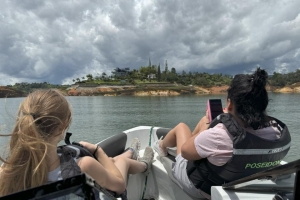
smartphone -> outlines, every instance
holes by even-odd
[[[218,116],[218,115],[223,113],[223,111],[221,99],[209,99],[207,102],[207,107],[209,122],[210,122]]]

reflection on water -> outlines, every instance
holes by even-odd
[[[202,96],[187,96],[165,97],[134,97],[130,96],[110,97],[105,97],[101,96],[95,97],[67,97],[72,106],[73,114],[73,121],[69,131],[73,133],[71,140],[75,141],[85,140],[94,143],[114,134],[120,133],[124,130],[143,125],[151,126],[172,127],[181,122],[186,122],[192,130],[199,120],[205,113],[207,99],[214,98],[221,98],[224,107],[227,99],[225,95],[204,95]],[[267,110],[268,114],[277,118],[287,124],[292,136],[292,147],[285,160],[290,161],[300,158],[297,153],[300,149],[298,145],[300,142],[299,129],[300,109],[297,104],[300,98],[300,94],[278,94],[270,93],[270,102]],[[0,99],[0,121],[1,133],[8,133],[12,128],[14,119],[19,105],[23,98],[13,98],[11,99]],[[0,142],[2,148],[8,139],[1,137]]]

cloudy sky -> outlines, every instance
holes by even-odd
[[[250,72],[257,66],[265,68],[271,75],[274,71],[284,73],[294,71],[300,68],[300,1],[294,0],[202,0],[111,0],[2,0],[0,10],[0,85],[13,84],[17,82],[47,82],[59,84],[72,83],[72,79],[84,76],[89,73],[96,75],[104,72],[109,74],[115,67],[137,69],[148,64],[149,57],[153,64],[163,64],[166,59],[170,68],[175,67],[177,72],[186,71],[233,74]]]

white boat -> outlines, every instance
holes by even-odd
[[[213,186],[211,189],[211,200],[236,200],[240,199],[244,200],[277,199],[300,199],[300,177],[294,173],[300,171],[300,160],[289,163],[281,162],[282,165],[258,174],[253,175],[221,186]],[[129,175],[127,190],[127,197],[131,200],[151,199],[160,200],[193,200],[198,199],[190,196],[182,190],[173,177],[171,168],[176,154],[176,149],[167,149],[170,155],[166,157],[160,157],[155,151],[154,162],[150,174],[147,176],[143,174]],[[125,148],[129,147],[133,138],[139,138],[141,142],[141,147],[140,156],[143,156],[143,150],[146,146],[150,146],[162,136],[165,136],[170,129],[166,128],[146,126],[139,126],[110,137],[96,144],[103,148],[107,155],[112,157],[121,154]],[[72,193],[80,187],[85,188],[82,193],[89,194],[86,189],[86,185],[97,188],[93,180],[84,176],[78,179],[69,179],[65,181],[59,181],[48,185],[48,189],[42,186],[27,192],[26,194],[21,192],[16,196],[7,196],[6,199],[15,199],[20,197],[24,197],[28,194],[30,198],[39,199],[49,199],[55,197]],[[86,199],[93,199],[91,196]],[[0,200],[5,199],[3,196]],[[267,178],[272,180],[267,180]],[[55,188],[51,190],[50,188]]]
[[[236,185],[227,185],[229,189],[225,189],[221,186],[213,186],[211,189],[211,200],[227,200],[229,199],[234,200],[243,199],[248,200],[271,199],[280,192],[287,193],[292,192],[294,188],[295,173],[290,173],[274,180],[261,180],[255,179],[251,181],[243,182],[237,182]],[[170,155],[167,157],[159,157],[156,152],[154,157],[155,161],[152,166],[152,171],[148,176],[148,181],[144,199],[148,199],[150,198],[164,200],[186,200],[199,199],[197,198],[192,198],[180,188],[173,176],[172,171],[172,164],[176,155],[176,149],[168,149]],[[133,138],[138,137],[141,142],[141,147],[144,148],[148,145],[151,145],[162,136],[165,136],[170,129],[166,128],[145,126],[140,126],[127,130],[122,133],[127,139],[126,146],[129,146]],[[141,199],[145,180],[144,175],[140,174],[138,175],[131,175],[129,179],[127,190],[128,190],[128,199]],[[108,142],[119,135],[110,138],[106,141],[101,142],[100,145],[106,146],[105,142]],[[300,170],[300,162],[294,164],[299,167],[298,170]],[[249,181],[254,178],[248,177]],[[281,164],[286,164],[286,162],[282,162]],[[142,151],[139,153],[142,155]],[[293,165],[292,169],[295,169]]]

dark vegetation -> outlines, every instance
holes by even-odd
[[[195,85],[208,88],[215,86],[229,85],[233,77],[232,75],[222,74],[209,74],[205,72],[187,72],[183,70],[182,72],[178,73],[174,67],[169,70],[167,60],[162,70],[160,65],[152,65],[149,59],[149,66],[142,66],[138,69],[131,70],[128,68],[121,69],[117,68],[112,71],[112,75],[109,76],[105,73],[93,75],[94,74],[88,74],[84,77],[73,79],[73,83],[77,84],[81,87],[94,87],[102,85],[134,85],[138,88],[151,87],[171,87]],[[22,83],[17,83],[14,85],[7,85],[7,89],[6,92],[1,91],[0,96],[4,97],[24,96],[36,89],[55,88],[62,90],[66,90],[70,85],[55,85],[47,82],[39,83],[28,83],[24,82]],[[281,87],[300,84],[300,69],[295,70],[297,71],[284,74],[275,72],[269,76],[269,82],[271,86]]]
[[[140,85],[159,84],[160,86],[164,84],[174,84],[186,86],[191,85],[196,85],[204,87],[220,86],[225,85],[229,85],[233,77],[232,75],[224,74],[209,74],[205,72],[189,72],[183,71],[179,73],[174,67],[169,70],[167,61],[165,61],[164,67],[161,67],[160,64],[156,65],[152,65],[149,58],[149,62],[148,66],[142,66],[138,69],[131,70],[128,68],[121,69],[119,68],[114,69],[111,76],[107,76],[106,73],[99,74],[95,75],[89,74],[85,77],[73,79],[74,84],[87,85],[130,85]],[[269,74],[269,82],[271,86],[282,87],[300,82],[300,69],[298,69],[294,72],[292,72],[285,74],[274,72],[273,74]]]
[[[277,86],[282,87],[295,84],[300,82],[300,69],[298,69],[294,72],[291,72],[286,74],[282,74],[275,72],[273,74],[269,80],[271,85],[273,86]]]
[[[70,86],[64,85],[58,85],[50,84],[46,82],[40,83],[29,83],[23,82],[21,83],[17,83],[14,85],[7,85],[6,87],[0,86],[0,98],[9,97],[24,97],[31,92],[37,89],[58,88],[56,89],[65,90]]]

